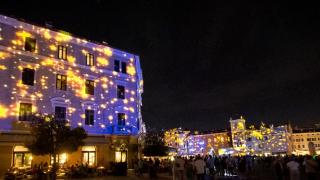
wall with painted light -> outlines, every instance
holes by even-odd
[[[143,92],[143,80],[138,56],[103,45],[90,42],[86,40],[74,37],[67,33],[54,31],[22,22],[5,16],[0,16],[0,79],[1,83],[0,100],[0,129],[9,131],[16,130],[24,130],[27,124],[26,122],[19,121],[20,103],[32,103],[32,112],[37,113],[50,114],[54,113],[56,106],[61,106],[66,108],[66,118],[67,124],[73,127],[82,126],[90,133],[97,134],[137,134],[143,122],[142,121],[140,109],[142,104],[141,95]],[[26,85],[22,83],[22,73],[25,68],[34,69],[34,81],[33,85]],[[65,90],[61,90],[57,89],[57,75],[63,75],[67,77],[67,86]],[[90,124],[86,125],[85,120],[85,109],[90,110],[94,110],[94,122]],[[86,79],[94,82],[94,95],[90,95],[85,91]],[[34,50],[30,52],[26,48],[26,41],[29,37],[37,42],[31,46],[35,45]],[[118,126],[118,113],[125,113],[125,123]],[[124,98],[118,98],[118,86],[125,87]],[[60,57],[59,45],[67,49],[66,57]],[[94,64],[88,65],[87,54],[92,54]],[[120,61],[120,67],[116,72],[114,62]]]

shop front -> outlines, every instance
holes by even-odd
[[[69,167],[84,164],[82,165],[93,167],[101,167],[107,169],[112,169],[111,165],[115,163],[120,163],[127,168],[133,168],[133,159],[137,159],[138,155],[138,150],[132,147],[137,146],[137,138],[134,136],[124,136],[102,135],[98,135],[94,136],[89,136],[85,141],[85,146],[80,147],[77,151],[70,153],[63,152],[57,155],[56,159],[60,166],[61,167]],[[41,156],[33,155],[25,145],[31,138],[26,135],[8,135],[0,134],[0,157],[1,161],[0,166],[0,178],[10,167],[25,168],[30,168],[41,163],[45,164],[52,165],[53,161],[53,156],[47,155]]]

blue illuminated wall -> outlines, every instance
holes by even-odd
[[[28,122],[19,121],[19,112],[21,107],[21,103],[31,103],[33,113],[53,114],[56,106],[66,107],[66,119],[68,124],[73,127],[83,126],[89,134],[114,134],[135,135],[142,129],[144,124],[141,115],[141,109],[142,101],[141,96],[143,92],[143,80],[139,56],[103,45],[78,38],[64,32],[53,31],[45,28],[22,22],[15,19],[0,15],[0,79],[1,83],[0,100],[0,131],[26,131]],[[21,83],[22,71],[25,68],[35,69],[35,73],[34,86],[29,86]],[[67,76],[67,91],[56,90],[56,74],[61,74]],[[93,80],[95,85],[94,95],[87,95],[84,88],[85,84],[85,80]],[[26,51],[25,46],[26,38],[31,38],[36,40],[36,50],[33,52]],[[85,123],[85,109],[94,110],[94,122],[91,126]],[[58,59],[58,46],[61,45],[67,48],[67,59]],[[125,99],[118,98],[117,89],[119,85],[125,87]],[[94,58],[94,66],[88,66],[86,63],[86,56],[89,52]],[[122,125],[118,120],[118,113],[125,113],[125,121]],[[115,71],[115,61],[120,61],[120,72]],[[121,72],[124,67],[126,63],[126,72]]]

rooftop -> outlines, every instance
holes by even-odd
[[[126,56],[137,56],[136,54],[116,48],[110,46],[110,45],[103,41],[104,42],[98,42],[90,40],[88,40],[84,38],[79,36],[75,36],[70,33],[63,30],[57,29],[52,26],[45,23],[42,25],[37,24],[37,23],[27,21],[24,19],[18,18],[11,16],[0,15],[0,23],[8,24],[13,26],[17,28],[21,28],[23,30],[32,31],[38,33],[38,34],[42,32],[48,32],[56,35],[60,35],[71,38],[69,39],[71,40],[67,42],[70,42],[84,46],[91,47],[100,46],[98,47],[105,48],[111,48],[114,53]]]

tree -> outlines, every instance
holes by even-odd
[[[52,115],[41,115],[32,115],[30,119],[31,119],[31,134],[33,139],[31,143],[26,145],[29,149],[32,154],[39,155],[51,155],[53,158],[53,168],[52,170],[53,174],[53,178],[55,178],[56,170],[58,169],[57,160],[56,156],[62,153],[70,153],[76,151],[79,147],[84,145],[84,140],[87,136],[85,130],[81,127],[71,129],[64,121],[54,119],[56,118]]]
[[[163,133],[152,132],[148,132],[144,137],[144,141],[143,154],[146,156],[167,156],[169,148],[166,146],[163,140]]]

